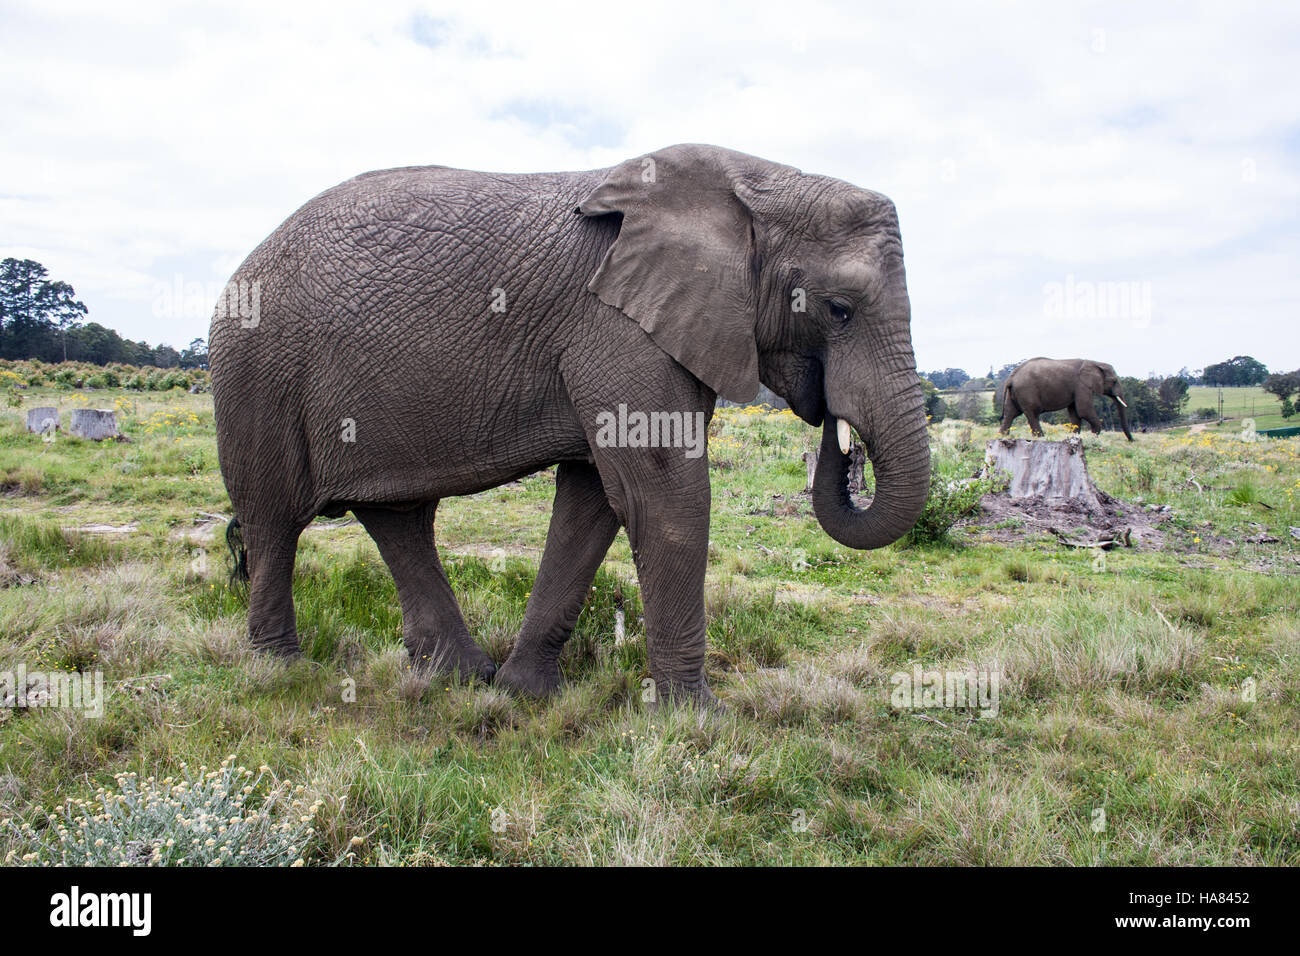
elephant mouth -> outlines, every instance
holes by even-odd
[[[804,363],[804,370],[797,389],[789,396],[789,403],[792,411],[802,420],[815,428],[821,425],[827,413],[828,399],[825,393],[825,374],[821,359],[816,356],[806,356]]]

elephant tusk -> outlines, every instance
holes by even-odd
[[[851,428],[848,422],[843,419],[839,419],[837,426],[837,435],[840,448],[845,455],[849,454],[851,445]]]
[[[1115,396],[1116,401],[1125,408],[1127,408],[1127,404],[1123,399],[1118,396]]]

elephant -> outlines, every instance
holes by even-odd
[[[338,517],[350,509],[374,540],[397,585],[404,641],[413,665],[501,686],[512,693],[545,697],[563,685],[559,660],[603,557],[621,527],[626,530],[641,591],[649,668],[657,700],[718,705],[706,680],[704,590],[711,502],[707,454],[680,439],[689,425],[703,441],[718,397],[748,402],[763,382],[823,436],[812,505],[819,524],[835,541],[854,550],[884,547],[910,529],[927,499],[930,467],[927,425],[911,341],[911,319],[897,211],[887,196],[721,147],[687,143],[593,171],[503,175],[428,165],[367,172],[323,192],[290,216],[238,268],[212,317],[209,356],[220,468],[234,511],[226,536],[248,585],[248,634],[254,648],[291,657],[299,654],[291,585],[298,536],[316,516]],[[439,500],[488,490],[554,465],[556,488],[547,541],[519,633],[500,668],[472,639],[439,560],[433,524]],[[863,508],[850,498],[846,474],[852,429],[859,435],[876,472],[875,498]],[[658,441],[646,441],[644,418],[659,422]]]
[[[1095,435],[1101,431],[1101,423],[1095,408],[1093,396],[1099,394],[1115,399],[1122,429],[1129,441],[1133,441],[1127,418],[1125,403],[1115,369],[1108,363],[1079,359],[1058,360],[1038,357],[1023,362],[1012,371],[1003,385],[1003,404],[1000,434],[1007,435],[1015,418],[1023,412],[1035,437],[1043,436],[1038,416],[1047,411],[1067,410],[1072,424],[1078,429],[1083,421],[1087,421]]]

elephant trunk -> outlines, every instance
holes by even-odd
[[[874,397],[848,419],[863,438],[875,478],[875,496],[869,507],[859,510],[851,500],[849,489],[849,457],[841,450],[840,421],[827,409],[813,489],[813,509],[822,528],[836,541],[848,547],[865,550],[882,547],[898,539],[913,526],[925,503],[929,492],[930,458],[922,392],[915,372],[909,367],[875,390]]]
[[[1122,429],[1127,438],[1130,442],[1134,440],[1129,427],[1126,410],[1126,403],[1117,395],[1115,396],[1118,414]]]

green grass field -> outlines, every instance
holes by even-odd
[[[1187,412],[1194,415],[1200,408],[1211,408],[1219,411],[1219,401],[1222,396],[1222,416],[1233,421],[1217,427],[1223,429],[1241,429],[1241,419],[1254,418],[1257,429],[1279,428],[1300,424],[1300,418],[1282,419],[1280,399],[1258,386],[1226,387],[1190,386],[1188,394]]]
[[[629,549],[620,535],[599,575],[563,663],[570,685],[557,700],[531,702],[410,672],[404,659],[395,589],[371,541],[354,521],[319,521],[302,536],[295,589],[305,660],[288,668],[249,653],[241,598],[228,590],[222,517],[230,511],[217,470],[210,396],[106,390],[85,394],[30,388],[23,405],[117,406],[128,442],[96,444],[61,435],[49,444],[23,430],[23,407],[0,411],[0,667],[104,673],[108,699],[100,719],[64,709],[0,710],[0,859],[30,863],[114,853],[120,839],[135,861],[453,864],[1300,864],[1300,540],[1300,440],[1242,442],[1234,431],[1084,438],[1099,487],[1138,508],[1169,505],[1162,550],[1113,550],[1104,562],[1016,526],[958,527],[948,541],[858,553],[833,544],[812,518],[800,455],[817,437],[788,413],[725,409],[714,419],[708,670],[726,713],[654,709],[641,702],[646,652]],[[471,629],[499,661],[514,640],[544,541],[554,477],[547,473],[441,507],[439,544]],[[985,720],[971,708],[895,708],[890,690],[912,668],[1000,672],[999,712]],[[970,476],[994,427],[974,427],[969,437],[935,427],[936,466],[946,479]],[[55,846],[77,844],[78,813],[110,835],[61,857]],[[92,801],[92,810],[70,810],[62,835],[46,816],[66,799]],[[237,764],[261,781],[213,795]],[[166,799],[137,801],[134,787],[161,787]],[[626,641],[614,641],[617,609],[626,613]],[[261,807],[257,830],[244,797]]]

